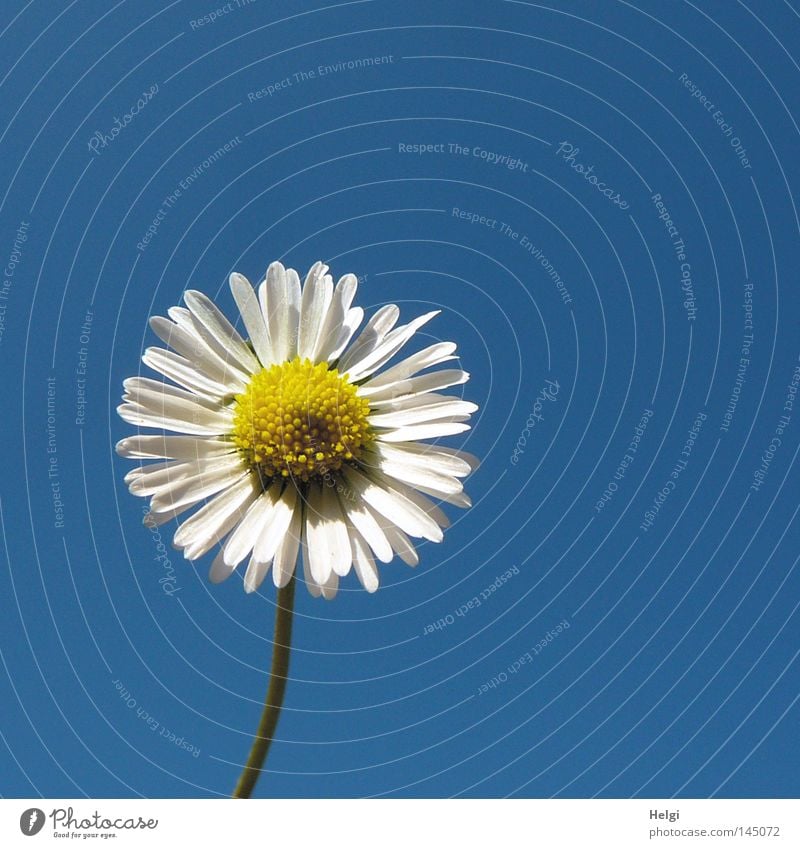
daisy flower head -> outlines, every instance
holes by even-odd
[[[244,275],[231,274],[230,285],[247,338],[243,337],[208,297],[197,291],[185,291],[185,304],[149,321],[154,332],[169,348],[148,347],[141,360],[167,380],[138,376],[125,380],[120,416],[128,423],[159,432],[133,435],[117,443],[118,454],[141,462],[124,479],[132,494],[151,498],[146,524],[161,524],[200,506],[176,529],[174,545],[193,561],[220,545],[210,569],[210,580],[221,583],[245,560],[244,588],[254,592],[270,570],[278,589],[289,584],[300,556],[310,594],[330,599],[352,567],[366,591],[374,592],[380,583],[376,561],[388,562],[396,555],[412,567],[419,562],[414,539],[440,542],[449,520],[436,501],[469,507],[462,481],[477,464],[474,456],[425,441],[464,432],[477,405],[441,391],[465,383],[470,375],[456,366],[427,370],[456,359],[454,342],[437,342],[393,363],[398,353],[438,311],[429,312],[397,327],[400,309],[393,303],[379,308],[363,327],[364,309],[353,305],[358,278],[346,273],[335,286],[325,264],[314,263],[302,285],[296,271],[274,261],[256,292]]]

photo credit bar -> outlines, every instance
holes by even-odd
[[[324,844],[329,848],[349,848],[371,844],[379,832],[382,848],[404,848],[419,841],[421,834],[446,834],[448,842],[466,848],[483,848],[491,844],[561,846],[612,846],[616,848],[639,848],[646,845],[796,845],[800,831],[800,806],[795,800],[685,799],[373,799],[345,800],[255,799],[243,804],[240,800],[173,800],[1,799],[0,804],[0,839],[4,846],[30,845],[55,839],[83,842],[88,839],[128,845],[169,846],[192,844],[206,845],[208,834],[224,834],[228,844],[252,845],[254,833],[273,844],[290,844],[297,841],[298,821],[302,821],[302,844]]]

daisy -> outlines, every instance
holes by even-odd
[[[120,416],[128,423],[160,432],[131,436],[117,443],[118,454],[141,463],[124,478],[132,494],[150,498],[149,525],[162,524],[201,505],[175,532],[174,545],[193,561],[220,545],[210,569],[211,582],[222,582],[245,560],[244,589],[255,592],[270,571],[279,590],[290,583],[301,551],[304,581],[312,595],[334,598],[340,579],[353,570],[368,593],[376,591],[380,582],[376,561],[388,562],[396,555],[412,567],[419,562],[414,540],[441,541],[449,520],[435,500],[466,508],[471,505],[461,481],[477,465],[474,456],[423,441],[463,433],[477,405],[442,391],[465,383],[470,375],[456,366],[427,370],[456,359],[454,342],[436,342],[392,365],[388,364],[438,311],[429,312],[400,327],[397,305],[382,306],[359,331],[365,312],[353,304],[358,278],[346,273],[335,286],[325,264],[314,263],[302,286],[297,272],[274,261],[256,292],[244,275],[231,274],[230,285],[248,339],[244,338],[207,296],[191,289],[184,294],[185,307],[170,308],[167,317],[151,317],[152,330],[170,349],[149,347],[141,360],[171,382],[139,376],[125,380]]]
[[[340,579],[353,570],[368,593],[378,590],[379,578],[375,561],[388,562],[396,555],[413,567],[419,561],[414,539],[440,542],[449,520],[435,500],[467,508],[470,504],[461,481],[477,465],[474,456],[423,440],[462,433],[477,405],[440,392],[466,382],[469,375],[458,367],[427,370],[455,359],[456,344],[439,341],[390,366],[390,361],[437,312],[430,312],[398,327],[398,306],[381,307],[358,333],[364,310],[353,306],[357,277],[347,273],[335,286],[326,265],[316,262],[302,286],[297,272],[274,261],[256,292],[244,276],[232,273],[229,281],[248,339],[244,339],[210,299],[196,290],[184,293],[185,304],[150,320],[152,329],[170,349],[148,348],[141,359],[170,382],[138,376],[125,380],[120,416],[131,424],[160,431],[125,438],[116,445],[121,456],[141,461],[124,479],[133,494],[151,498],[146,523],[158,526],[201,505],[176,531],[173,543],[192,561],[221,545],[209,571],[212,582],[223,582],[245,559],[244,588],[256,591],[270,570],[278,591],[270,679],[261,721],[233,796],[250,798],[275,733],[288,677],[296,563],[301,550],[305,583],[314,597],[334,598]]]

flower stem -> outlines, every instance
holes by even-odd
[[[236,798],[249,798],[259,777],[278,722],[287,682],[290,652],[293,606],[296,581],[294,575],[286,586],[278,590],[276,602],[276,613],[270,678],[263,711],[249,756],[232,796]]]

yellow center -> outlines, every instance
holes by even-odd
[[[295,477],[305,481],[317,477],[322,478],[341,468],[342,464],[358,458],[362,449],[373,438],[367,419],[369,412],[368,400],[357,396],[356,387],[324,363],[312,364],[310,360],[297,358],[263,369],[254,375],[245,390],[235,398],[232,440],[249,464],[258,470],[264,484],[274,477]]]

